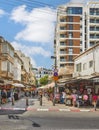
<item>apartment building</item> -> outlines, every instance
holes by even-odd
[[[80,3],[67,3],[66,5],[62,5],[58,7],[57,12],[57,20],[55,32],[54,47],[54,52],[57,60],[57,64],[58,68],[69,66],[74,66],[74,62],[73,59],[81,53],[93,46],[97,44],[99,36],[99,2],[90,2],[86,4]]]
[[[38,87],[40,85],[40,81],[39,83],[40,78],[45,77],[43,76],[48,76],[49,82],[51,78],[53,74],[52,75],[52,70],[41,67],[37,68],[33,68],[33,72],[35,75],[37,81]]]
[[[82,53],[74,59],[74,77],[83,77],[85,78],[90,77],[88,78],[96,76],[99,77],[99,68],[98,70],[99,66],[99,42],[98,44],[94,46]]]
[[[2,37],[0,35],[0,78],[1,78],[9,80],[13,80],[13,71],[14,57],[14,49],[12,45]]]
[[[33,72],[34,72],[37,80],[38,80],[43,77],[47,75],[50,76],[52,76],[52,70],[41,67],[39,68],[33,68]]]
[[[17,54],[15,51],[14,56],[14,61],[13,74],[14,75],[13,78],[14,82],[21,82],[21,80],[22,72],[21,67],[23,63],[21,59]]]
[[[32,74],[32,68],[31,61],[29,57],[25,56],[25,54],[23,54],[20,50],[16,50],[17,55],[19,56],[22,61],[22,65],[21,68],[22,72],[21,76],[22,74],[21,81],[22,81],[26,83],[32,84],[36,81],[33,80],[36,79],[32,77],[34,77],[34,74]]]

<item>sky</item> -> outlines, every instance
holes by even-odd
[[[55,24],[56,22],[56,10],[57,6],[62,5],[68,2],[85,2],[88,0],[19,0],[2,0],[0,3],[0,36],[3,36],[4,39],[11,43],[15,50],[21,50],[26,56],[30,57],[33,67],[44,67],[49,69],[52,67],[53,61],[51,58],[51,57],[54,53],[53,47],[54,43]]]

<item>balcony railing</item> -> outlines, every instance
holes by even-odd
[[[66,59],[60,59],[60,62],[66,62]]]

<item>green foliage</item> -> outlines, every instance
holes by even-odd
[[[39,80],[41,85],[46,85],[48,82],[48,76],[45,76],[43,77]]]

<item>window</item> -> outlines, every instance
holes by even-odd
[[[93,67],[93,61],[91,61],[93,60],[89,61],[89,68]]]
[[[67,52],[63,49],[61,49],[60,52],[60,54],[65,54]]]
[[[14,52],[11,48],[10,50],[10,56],[13,57],[14,57]]]
[[[96,34],[96,38],[99,38],[99,34]]]
[[[99,23],[99,19],[96,19],[96,23]]]
[[[60,42],[60,45],[63,46],[65,45],[65,42]]]
[[[71,48],[70,47],[68,51],[70,51],[67,53],[72,54],[73,54],[73,49]]]
[[[2,44],[2,53],[7,53],[7,44]]]
[[[82,25],[80,25],[80,29],[82,29]]]
[[[68,7],[67,10],[67,14],[82,14],[82,7]]]
[[[68,44],[69,46],[73,46],[73,40],[68,40]]]
[[[80,46],[82,46],[82,41],[80,41]]]
[[[60,22],[66,22],[66,19],[60,19]]]
[[[90,45],[91,47],[95,45],[95,42],[90,42]]]
[[[86,70],[87,68],[87,64],[85,62],[83,65],[83,70]]]
[[[60,67],[64,67],[65,65],[64,64],[60,64]]]
[[[91,26],[90,29],[90,31],[95,31],[95,27],[93,26]]]
[[[99,27],[96,27],[96,31],[99,31]]]
[[[73,33],[71,32],[69,32],[69,38],[72,38],[73,37]]]
[[[99,15],[99,8],[90,8],[90,15]]]
[[[73,61],[73,56],[69,56],[69,61]]]
[[[73,25],[71,24],[69,24],[68,27],[69,30],[73,30]]]
[[[60,34],[60,35],[61,38],[65,38],[67,36],[64,34]]]
[[[81,22],[82,21],[82,17],[80,17]]]
[[[76,70],[77,72],[81,72],[81,63],[80,63],[76,65]]]
[[[65,57],[60,57],[60,61],[64,61],[62,62],[66,61]]]
[[[94,34],[90,34],[90,38],[95,38],[95,35]]]
[[[7,61],[2,61],[1,66],[1,70],[3,71],[7,71]]]
[[[61,25],[60,30],[66,30],[66,27],[62,26]]]
[[[71,16],[68,17],[68,22],[73,22],[73,17]]]
[[[90,19],[90,23],[95,23],[95,20],[94,19]]]

